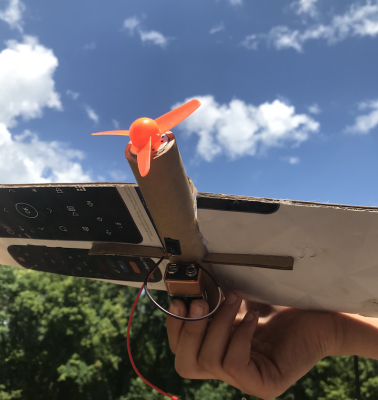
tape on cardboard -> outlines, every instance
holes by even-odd
[[[157,258],[161,258],[164,254],[163,249],[156,247],[145,246],[115,243],[95,243],[89,251],[89,255],[122,255],[142,257]]]
[[[239,254],[231,254],[213,253],[207,255],[203,261],[204,263],[208,263],[226,265],[237,265],[249,267],[254,267],[274,269],[285,270],[293,270],[294,262],[294,258],[290,256],[261,255]]]

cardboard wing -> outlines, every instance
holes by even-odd
[[[334,310],[378,317],[378,209],[358,207],[199,193],[197,197],[198,224],[207,253],[203,258],[203,265],[211,263],[216,277],[224,292],[234,289],[240,290],[245,298],[266,303],[309,309]],[[17,267],[107,281],[139,287],[147,273],[164,252],[163,247],[138,187],[132,184],[86,184],[81,186],[69,185],[32,185],[0,187],[0,263]],[[165,290],[162,278],[167,260],[151,282],[151,288]]]
[[[164,253],[161,242],[145,205],[139,189],[135,184],[104,184],[58,185],[14,185],[0,186],[0,264],[40,271],[107,281],[127,285],[140,287],[145,276]],[[161,272],[157,271],[151,279],[151,288],[164,289]],[[104,244],[99,254],[92,257],[89,253],[92,248],[100,243]],[[109,255],[106,251],[110,245],[115,247]],[[124,246],[129,246],[129,251],[125,252]],[[123,252],[118,249],[121,244]],[[164,260],[162,267],[166,264]]]
[[[132,286],[139,286],[159,258],[168,250],[169,256],[151,278],[150,288],[164,290],[163,275],[168,262],[197,262],[214,275],[223,291],[240,290],[245,298],[265,303],[309,309],[332,310],[378,317],[378,208],[358,207],[199,193],[187,177],[173,134],[168,133],[168,142],[161,150],[152,154],[150,173],[144,177],[140,177],[135,156],[127,146],[125,155],[139,184],[21,185],[0,186],[0,263],[40,271],[107,281]],[[210,300],[214,300],[211,291],[215,286],[206,282]]]
[[[240,290],[245,298],[266,303],[307,309],[340,311],[378,317],[378,208],[368,207],[357,207],[283,200],[251,198],[210,194],[200,194],[198,201],[198,218],[201,231],[208,244],[209,259],[213,262],[213,268],[224,291],[233,289]],[[242,254],[256,254],[256,265],[252,267],[245,267],[234,265],[235,261],[242,263]],[[221,263],[217,263],[211,253],[226,253]],[[290,260],[285,260],[284,256],[294,257],[293,269],[287,267]],[[265,255],[261,261],[257,255]],[[280,256],[275,262],[273,256]]]

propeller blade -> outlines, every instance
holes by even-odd
[[[150,169],[151,146],[151,137],[150,137],[148,142],[141,148],[138,149],[137,160],[138,164],[138,168],[141,176],[144,177],[147,175]]]
[[[95,133],[92,133],[92,135],[116,135],[129,136],[129,131],[125,130],[117,130],[115,131],[107,131]]]
[[[171,111],[156,119],[155,120],[159,127],[160,133],[162,134],[170,130],[181,122],[185,119],[197,109],[201,104],[198,100],[194,99],[182,105]]]

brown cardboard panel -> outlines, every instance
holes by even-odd
[[[89,255],[126,255],[142,257],[160,258],[165,254],[162,248],[146,246],[115,243],[94,243],[92,247],[89,252]]]
[[[261,255],[249,254],[234,254],[216,253],[212,253],[207,255],[203,261],[204,263],[208,263],[226,265],[237,265],[249,267],[254,267],[274,269],[285,270],[292,270],[294,263],[294,258],[290,256]]]
[[[171,256],[169,262],[187,262],[191,263],[200,262],[205,257],[207,250],[200,232],[196,215],[196,203],[195,198],[196,190],[191,180],[187,177],[173,133],[168,133],[169,142],[162,150],[152,155],[150,172],[143,178],[138,171],[137,158],[130,151],[130,144],[126,147],[125,155],[133,172],[163,244],[165,238],[180,240],[181,255]],[[215,305],[217,300],[217,292],[212,281],[206,275],[205,280],[209,298],[210,306]],[[211,264],[204,264],[203,267],[207,269],[209,273],[214,274]]]
[[[162,242],[164,243],[164,238],[169,238],[179,240],[181,249],[181,255],[171,257],[171,262],[200,262],[206,254],[206,248],[202,240],[195,214],[195,202],[193,196],[194,186],[189,183],[174,136],[170,132],[168,144],[159,152],[152,155],[150,172],[143,178],[139,173],[136,157],[130,153],[130,145],[126,147],[125,155],[133,172],[158,232]]]

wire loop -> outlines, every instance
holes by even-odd
[[[205,269],[201,265],[195,264],[209,276],[214,283],[218,289],[219,297],[218,302],[215,308],[208,314],[204,316],[197,318],[191,318],[181,317],[171,313],[158,304],[152,297],[147,288],[147,284],[154,271],[156,271],[157,265],[150,274],[146,276],[144,283],[144,290],[148,297],[151,301],[159,310],[163,312],[167,315],[174,318],[185,321],[198,321],[206,319],[212,317],[218,309],[220,305],[222,300],[222,296],[223,292],[212,275]]]

